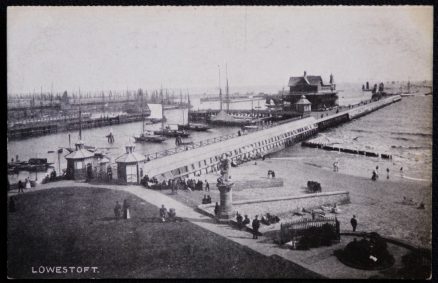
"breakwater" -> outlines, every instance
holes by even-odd
[[[155,177],[159,180],[170,179],[181,177],[191,177],[218,171],[221,157],[226,153],[231,160],[238,160],[245,161],[282,150],[286,147],[309,138],[317,133],[330,127],[334,127],[377,110],[393,103],[401,100],[400,96],[396,95],[350,109],[319,119],[312,117],[305,118],[285,123],[241,136],[231,138],[219,143],[208,144],[203,146],[178,152],[168,156],[163,156],[146,162],[143,167],[143,172],[150,177]]]

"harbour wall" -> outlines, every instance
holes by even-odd
[[[81,124],[83,129],[107,126],[142,121],[143,117],[142,114],[131,114],[129,115],[121,115],[113,117],[104,117],[92,119],[82,119],[81,123],[80,122],[78,117],[61,119],[49,119],[39,120],[34,122],[30,121],[21,125],[18,125],[8,128],[7,134],[9,139],[20,139],[67,131],[73,131],[78,130]]]
[[[230,159],[250,160],[255,157],[265,155],[279,151],[298,142],[302,141],[328,128],[336,126],[367,114],[393,103],[401,100],[400,95],[392,96],[329,116],[317,120],[313,117],[305,118],[247,134],[246,135],[228,139],[222,142],[210,144],[189,150],[183,151],[146,162],[143,167],[143,172],[150,177],[154,177],[160,180],[174,179],[180,177],[189,178],[218,171],[221,157],[227,154]]]

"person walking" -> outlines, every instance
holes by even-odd
[[[122,208],[118,201],[116,201],[116,204],[114,209],[114,213],[116,220],[119,220],[120,216],[121,216],[121,212]]]
[[[356,216],[354,214],[353,216],[350,221],[350,222],[352,226],[353,232],[357,231],[356,230],[357,224]]]
[[[220,208],[218,202],[216,202],[214,210],[214,213],[216,217],[219,217],[220,212]]]
[[[236,219],[237,221],[237,225],[240,230],[243,226],[242,223],[243,222],[243,218],[242,215],[237,212]]]
[[[210,187],[208,182],[209,181],[205,180],[205,189],[208,193],[210,191]]]
[[[23,193],[24,192],[23,189],[24,185],[22,181],[20,179],[18,182],[18,193],[21,193],[19,192]]]
[[[373,170],[372,174],[372,178],[370,178],[374,181],[376,181],[378,177],[376,170]]]
[[[168,212],[164,205],[165,204],[163,204],[159,211],[160,217],[162,222],[165,222],[168,216]]]
[[[256,215],[254,220],[252,221],[253,235],[253,239],[258,239],[258,233],[260,232],[258,232],[260,225],[260,221],[258,219],[258,215]]]
[[[26,178],[25,184],[25,188],[27,189],[31,189],[31,184],[29,178]]]
[[[389,179],[389,175],[390,169],[388,168],[386,169],[387,173],[387,179]]]

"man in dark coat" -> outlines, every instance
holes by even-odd
[[[242,223],[243,226],[245,226],[249,224],[250,222],[250,218],[249,220],[248,215],[245,215],[245,217]]]
[[[18,193],[23,192],[24,185],[22,181],[20,179],[18,182]]]
[[[114,212],[116,220],[118,220],[120,218],[121,214],[122,207],[121,206],[119,202],[117,200],[116,202],[116,206],[115,204]]]
[[[243,218],[242,215],[237,212],[236,219],[237,221],[237,225],[240,230],[243,226],[242,223],[243,222]]]
[[[216,217],[219,217],[220,208],[218,203],[217,201],[215,205],[214,212]]]
[[[258,215],[256,215],[254,220],[252,221],[253,235],[253,239],[258,239],[258,233],[260,232],[258,232],[260,225],[260,221],[258,219]]]
[[[356,231],[357,223],[356,216],[354,215],[353,214],[353,218],[351,218],[350,222],[352,226],[353,230],[354,233]]]

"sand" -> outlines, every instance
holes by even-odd
[[[233,200],[258,199],[266,197],[286,196],[303,194],[309,180],[320,182],[322,187],[322,191],[335,191],[344,190],[350,193],[350,204],[338,206],[342,212],[337,216],[341,223],[341,231],[351,231],[350,219],[354,213],[358,221],[358,231],[374,231],[382,235],[393,237],[410,242],[415,245],[431,248],[432,226],[432,189],[431,182],[409,180],[398,177],[387,180],[385,174],[377,181],[373,181],[369,178],[360,177],[348,175],[342,172],[334,172],[329,169],[298,160],[272,159],[263,160],[257,160],[257,166],[252,162],[243,164],[236,168],[231,168],[230,174],[233,180],[239,180],[263,178],[267,178],[267,171],[270,169],[275,171],[276,177],[284,179],[284,187],[252,189],[246,189],[239,191],[233,191]],[[205,176],[201,176],[202,180],[207,179],[212,189],[212,203],[219,200],[215,185],[218,175],[210,174]],[[425,210],[418,209],[414,206],[402,204],[403,196],[411,198],[416,202],[424,201]],[[204,192],[189,193],[180,191],[180,194],[194,197],[200,201]]]

